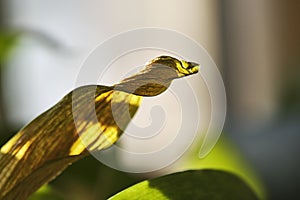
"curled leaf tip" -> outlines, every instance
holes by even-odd
[[[121,83],[114,85],[115,90],[118,90],[137,95],[142,96],[155,96],[160,94],[166,90],[171,84],[172,80],[197,73],[199,69],[199,64],[182,60],[181,61],[176,58],[169,56],[160,56],[148,62],[144,69],[137,74],[134,75],[121,81]]]
[[[153,64],[160,64],[164,66],[170,67],[176,70],[178,77],[181,77],[191,75],[197,73],[199,70],[199,64],[194,62],[190,62],[183,60],[179,60],[173,57],[164,55],[156,58],[151,61],[150,65]]]

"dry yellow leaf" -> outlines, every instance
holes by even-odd
[[[180,61],[175,58],[167,56],[161,56],[151,61],[141,72],[137,74],[125,79],[118,84],[111,86],[91,85],[78,88],[68,94],[54,106],[36,118],[22,129],[10,140],[1,148],[0,161],[0,199],[25,199],[42,185],[48,182],[59,174],[69,165],[87,155],[89,151],[101,150],[110,146],[116,142],[138,109],[142,96],[154,96],[159,94],[166,90],[174,79],[193,74],[198,72],[198,64],[184,61]]]

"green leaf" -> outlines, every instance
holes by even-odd
[[[154,179],[141,182],[111,197],[110,200],[123,200],[128,199],[135,200],[150,200],[154,199],[159,200],[180,200],[184,199],[195,200],[219,200],[223,199],[228,200],[256,200],[258,199],[255,194],[245,182],[235,175],[228,172],[215,170],[192,170],[190,171],[180,172],[168,175]]]
[[[62,197],[60,197],[49,185],[45,185],[42,187],[32,195],[30,196],[28,200],[63,200]]]
[[[5,63],[5,61],[9,59],[9,55],[10,56],[14,46],[15,46],[17,42],[21,35],[19,32],[2,32],[4,31],[0,32],[0,64]]]
[[[210,153],[204,158],[199,159],[199,143],[197,143],[188,151],[183,159],[178,162],[174,168],[175,171],[196,170],[210,169],[219,170],[230,172],[234,173],[246,182],[254,191],[260,199],[267,199],[267,195],[263,184],[260,178],[245,157],[237,146],[227,138],[224,133],[219,139],[219,140]]]

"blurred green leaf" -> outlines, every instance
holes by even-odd
[[[199,151],[199,144],[195,144],[189,152],[188,151],[182,160],[180,160],[174,168],[175,171],[191,170],[192,169],[196,170],[203,169],[209,169],[222,170],[230,172],[235,174],[244,180],[254,191],[258,195],[260,199],[266,199],[266,194],[265,190],[261,181],[252,168],[250,163],[248,163],[245,157],[235,145],[227,138],[223,136],[220,137],[217,143],[209,154],[205,158],[201,159],[198,157]]]
[[[21,34],[20,32],[10,32],[6,31],[4,32],[0,32],[0,63],[4,63],[9,57],[10,56],[14,46],[15,46]]]
[[[49,185],[45,185],[42,187],[32,195],[30,196],[28,200],[63,200],[63,198],[58,195]]]
[[[60,42],[60,41],[48,34],[38,30],[23,28],[18,28],[16,29],[5,29],[0,31],[0,64],[2,64],[6,62],[10,57],[11,56],[15,46],[17,46],[18,42],[21,37],[26,37],[31,38],[35,41],[48,48],[56,51],[60,50],[60,53],[68,53],[72,50],[66,46]]]
[[[210,170],[197,170],[193,171],[186,171],[168,175],[154,179],[141,182],[121,192],[110,198],[110,200],[122,200],[129,199],[133,200],[137,199],[142,200],[150,200],[154,199],[159,200],[166,200],[170,199],[175,200],[180,200],[184,199],[195,200],[207,199],[212,200],[228,199],[233,200],[256,200],[258,199],[250,188],[237,176],[224,171]]]

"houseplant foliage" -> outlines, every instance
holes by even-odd
[[[40,187],[54,178],[70,164],[88,155],[90,151],[96,151],[104,149],[115,143],[122,133],[139,107],[140,102],[143,96],[155,96],[165,91],[174,79],[190,75],[198,72],[198,64],[181,60],[168,56],[161,56],[152,60],[141,72],[123,80],[119,83],[112,86],[91,85],[78,88],[68,94],[54,106],[36,118],[22,129],[10,140],[1,148],[0,161],[0,198],[5,199],[25,199]],[[130,117],[127,116],[129,111]],[[117,112],[117,116],[113,114]]]
[[[126,116],[119,116],[123,121],[121,126],[116,124],[112,115],[111,104],[115,104],[118,113],[126,112],[122,109],[128,104],[131,117],[135,114],[143,96],[155,96],[165,91],[169,86],[172,80],[197,73],[198,65],[194,63],[179,60],[166,56],[162,56],[151,61],[140,73],[128,78],[113,86],[99,86],[95,85],[78,88],[68,94],[58,103],[35,119],[22,129],[9,141],[1,148],[0,161],[0,199],[25,199],[44,184],[53,179],[71,164],[88,155],[90,151],[100,150],[108,147],[118,140],[122,132],[130,121]],[[141,182],[111,197],[111,199],[183,199],[257,199],[255,195],[247,185],[238,177],[225,171],[215,170],[195,170],[171,174],[166,176]],[[44,186],[39,192],[32,196],[31,199],[61,199],[50,187]],[[100,123],[101,130],[93,128],[95,124],[86,111],[95,108],[99,125]],[[80,129],[74,123],[73,116],[74,112],[81,121],[84,128]],[[91,148],[86,149],[86,143],[92,143]],[[84,146],[80,140],[84,140]],[[73,93],[77,94],[74,99]]]
[[[137,184],[111,197],[110,200],[123,200],[127,199],[138,200],[148,200],[152,199],[169,200],[169,199],[176,200],[189,199],[193,200],[206,199],[215,200],[222,199],[241,200],[239,199],[248,200],[257,200],[257,198],[253,191],[238,177],[228,172],[216,170],[192,170],[172,174],[153,179],[147,180]]]

